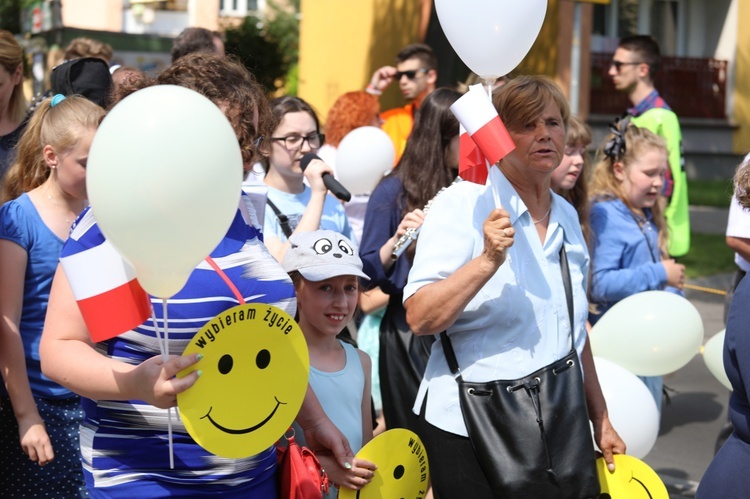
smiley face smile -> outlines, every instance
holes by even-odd
[[[223,432],[230,434],[245,434],[250,433],[260,428],[273,418],[280,405],[286,405],[286,403],[279,401],[278,398],[274,397],[276,401],[276,405],[272,412],[263,420],[256,425],[248,428],[240,429],[233,429],[225,427],[216,422],[210,415],[213,408],[213,406],[210,407],[206,415],[202,416],[200,419],[207,418],[210,423],[215,427]]]

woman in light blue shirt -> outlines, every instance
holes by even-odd
[[[611,425],[596,374],[585,328],[587,313],[586,285],[590,258],[574,207],[550,190],[551,175],[563,157],[569,106],[558,87],[546,77],[518,77],[496,91],[493,102],[517,147],[491,169],[487,186],[463,182],[448,189],[434,202],[420,232],[420,242],[404,293],[407,320],[415,334],[435,334],[448,330],[464,380],[477,382],[520,378],[565,356],[569,351],[571,329],[558,255],[564,243],[570,268],[574,306],[574,345],[582,361],[588,409],[596,442],[613,470],[613,453],[625,453],[625,445]],[[448,366],[441,342],[435,342],[413,410],[424,420],[422,434],[429,457],[435,497],[493,497],[492,491],[475,458],[458,401],[458,386]]]

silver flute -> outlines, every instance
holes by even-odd
[[[394,245],[391,256],[392,260],[397,260],[413,242],[417,240],[421,228],[421,224],[420,227],[416,228],[411,227],[407,228],[405,232]],[[430,199],[422,210],[426,215],[435,199],[450,186],[447,186],[440,189],[432,199]],[[449,185],[453,185],[463,180],[459,177],[458,177]]]

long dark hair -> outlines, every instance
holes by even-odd
[[[402,156],[397,166],[395,173],[402,181],[404,192],[403,205],[403,214],[424,207],[440,189],[451,184],[457,173],[446,161],[446,153],[452,139],[459,134],[459,124],[449,107],[462,95],[456,91],[448,88],[439,88],[430,93],[423,101],[416,116],[414,126]]]

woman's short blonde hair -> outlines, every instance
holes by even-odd
[[[502,121],[509,130],[519,131],[528,123],[537,119],[543,112],[546,106],[552,102],[559,108],[566,130],[568,126],[570,115],[570,109],[567,100],[559,87],[551,78],[544,76],[519,76],[511,80],[493,92],[493,103]]]

